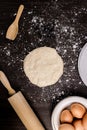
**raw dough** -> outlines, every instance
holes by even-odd
[[[25,57],[24,62],[24,70],[26,75],[32,83],[40,87],[45,87],[56,83],[63,73],[63,62],[62,58],[58,55],[55,49],[48,47],[41,47],[39,48],[38,48],[32,51]]]

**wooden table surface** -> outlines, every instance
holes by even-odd
[[[82,96],[87,98],[87,88],[82,81],[79,75],[78,70],[78,57],[82,47],[84,46],[87,41],[87,4],[86,0],[57,0],[26,0],[12,0],[12,2],[9,0],[6,1],[0,1],[0,69],[5,72],[13,88],[17,91],[21,90],[23,94],[46,129],[47,130],[52,130],[51,123],[51,116],[53,109],[58,102],[68,96],[75,96],[73,95]],[[23,68],[23,61],[25,56],[32,50],[41,46],[45,46],[54,47],[62,57],[64,61],[64,74],[56,84],[45,88],[40,88],[32,84],[27,78],[24,73]],[[8,102],[7,98],[9,97],[8,92],[0,82],[0,130],[26,130],[26,129],[12,108]],[[5,38],[7,28],[11,24],[14,19],[16,15],[17,10],[20,4],[24,4],[25,8],[21,17],[19,24],[19,32],[16,39],[12,41]]]

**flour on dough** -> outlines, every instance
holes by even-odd
[[[24,62],[24,71],[26,75],[32,83],[40,87],[45,87],[56,83],[61,76],[62,76],[63,72],[63,62],[62,58],[58,55],[55,49],[48,47],[41,47],[36,49],[35,49],[32,51],[25,57]]]

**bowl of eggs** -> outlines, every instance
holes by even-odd
[[[82,97],[76,96],[71,96],[69,97],[68,97],[59,102],[55,107],[52,113],[51,121],[53,130],[87,130],[87,99]]]

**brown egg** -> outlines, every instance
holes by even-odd
[[[72,113],[74,117],[78,118],[82,118],[86,111],[85,107],[79,103],[75,103],[70,106],[71,113]]]
[[[74,126],[73,125],[64,123],[65,124],[62,124],[60,125],[58,130],[75,130]]]
[[[83,126],[85,130],[87,130],[87,113],[86,113],[83,118],[82,121]]]
[[[82,124],[82,120],[77,120],[73,122],[73,124],[75,128],[75,130],[84,130],[84,128]]]
[[[73,117],[71,113],[67,108],[65,111],[64,109],[61,113],[60,118],[61,123],[68,122],[66,123],[71,123],[73,121]]]

